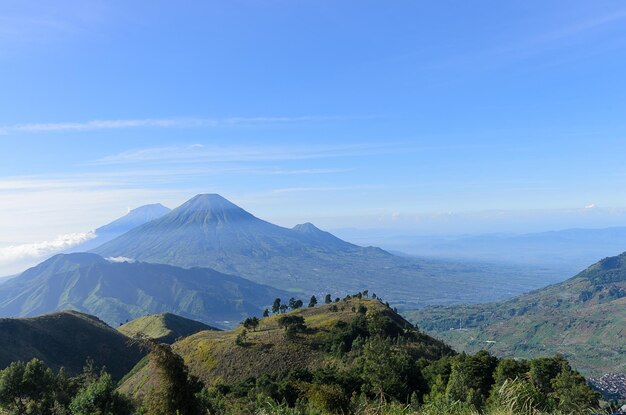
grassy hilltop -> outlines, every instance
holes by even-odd
[[[196,376],[207,385],[238,382],[249,378],[275,374],[298,369],[315,369],[334,364],[343,365],[342,361],[335,352],[337,348],[346,347],[342,334],[347,333],[347,328],[357,316],[379,316],[389,324],[388,329],[399,333],[406,331],[412,333],[413,337],[403,347],[412,352],[428,359],[434,359],[453,354],[452,350],[442,342],[415,331],[409,322],[377,300],[352,298],[335,303],[309,308],[301,308],[285,314],[273,315],[259,320],[259,325],[254,329],[246,330],[242,325],[230,331],[203,331],[177,341],[172,345],[172,349],[182,356],[192,375]],[[133,394],[139,393],[151,377],[148,366],[143,363],[122,383],[121,390]],[[279,326],[279,320],[286,315],[303,317],[307,328],[292,340],[288,339],[285,329]]]
[[[191,335],[201,331],[210,330],[219,330],[203,323],[185,318],[171,313],[163,313],[161,314],[154,314],[140,317],[118,327],[118,331],[131,338],[143,335],[164,343],[172,343],[177,339]]]

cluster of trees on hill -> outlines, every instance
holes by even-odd
[[[290,310],[295,310],[304,306],[304,302],[301,300],[293,297],[289,299],[288,303],[283,303],[281,298],[276,298],[274,301],[271,309],[265,309],[263,313],[263,317],[267,317],[271,314],[279,314],[284,313]],[[360,299],[365,298],[369,298],[369,290],[364,290],[353,295],[348,295],[343,298],[345,299],[356,298]],[[324,304],[338,303],[342,300],[337,297],[333,300],[331,294],[325,294]],[[318,300],[316,296],[312,294],[307,307],[312,308],[318,304]],[[382,302],[382,300],[373,293],[371,299],[377,299]],[[387,302],[386,306],[390,306]]]

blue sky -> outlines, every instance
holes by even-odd
[[[626,164],[623,156],[626,152],[626,5],[619,1],[393,1],[207,1],[203,2],[119,1],[7,1],[0,5],[0,247],[49,240],[68,233],[85,232],[124,214],[127,208],[158,201],[173,207],[199,192],[219,192],[261,217],[288,226],[310,219],[325,228],[397,229],[419,233],[449,233],[538,230],[578,226],[626,225]]]

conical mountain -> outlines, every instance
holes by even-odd
[[[340,295],[367,289],[385,297],[397,305],[405,303],[416,306],[435,303],[472,302],[499,299],[522,290],[523,280],[518,288],[510,283],[502,283],[502,278],[496,273],[485,276],[483,269],[474,264],[466,266],[442,261],[418,260],[398,257],[378,248],[357,246],[342,240],[308,223],[290,229],[275,225],[258,218],[217,194],[200,194],[163,216],[138,227],[92,251],[104,257],[126,257],[145,262],[167,264],[183,267],[207,267],[306,296],[329,293]]]
[[[149,262],[166,263],[184,267],[199,266],[206,266],[237,274],[248,259],[256,259],[261,262],[271,261],[274,257],[285,257],[310,256],[309,250],[313,247],[318,250],[330,251],[329,247],[306,234],[271,224],[256,217],[217,194],[202,194],[196,196],[161,218],[134,229],[118,238],[93,251],[104,256],[123,256]],[[359,250],[356,246],[343,241],[341,249],[349,251]]]

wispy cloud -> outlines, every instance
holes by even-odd
[[[192,144],[194,145],[157,147],[128,151],[102,158],[93,162],[98,165],[144,163],[149,162],[170,163],[203,162],[272,161],[309,159],[376,154],[398,151],[400,146],[395,144],[361,144],[338,146],[276,147],[260,146],[232,147],[216,146],[208,146],[200,144]]]
[[[80,132],[101,130],[143,128],[203,128],[237,126],[249,126],[263,124],[309,122],[340,120],[364,117],[346,116],[296,116],[292,117],[240,117],[218,118],[154,118],[132,119],[94,120],[82,122],[31,123],[4,126],[0,126],[0,134],[4,135],[24,133]]]
[[[6,247],[0,248],[0,265],[4,265],[28,259],[37,259],[60,252],[92,239],[96,236],[95,232],[92,231],[84,233],[74,233],[57,236],[55,239],[48,241],[43,241],[18,245],[13,245]]]

